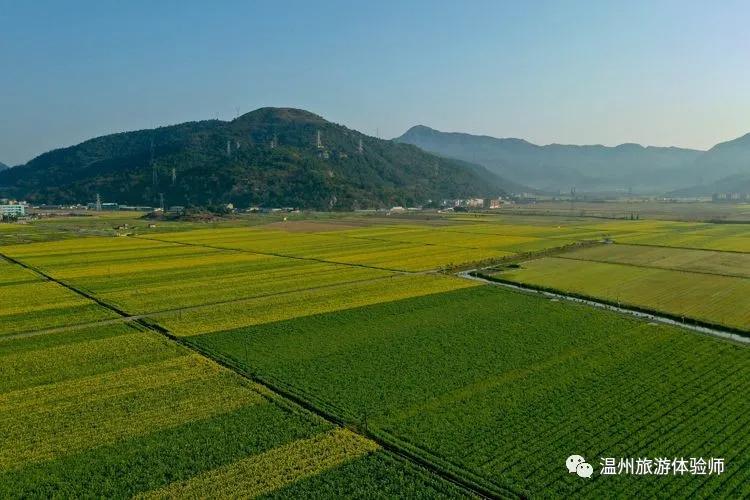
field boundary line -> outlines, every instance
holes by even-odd
[[[358,427],[302,398],[243,369],[236,361],[205,350],[176,335],[157,323],[150,322],[145,318],[135,318],[124,311],[84,291],[63,282],[44,272],[0,252],[0,256],[6,260],[36,273],[48,281],[55,282],[77,294],[86,298],[126,318],[131,318],[135,323],[180,345],[230,370],[244,378],[261,386],[283,402],[306,411],[338,427],[346,428],[376,443],[383,449],[400,459],[408,462],[479,497],[490,498],[517,498],[522,495],[508,491],[494,491],[469,479],[431,462],[412,452]]]
[[[92,322],[75,324],[52,328],[39,330],[32,330],[0,336],[0,345],[4,342],[23,338],[27,338],[76,330],[123,323],[127,323],[135,321],[140,318],[134,316],[130,316],[126,317],[121,317]]]
[[[750,252],[748,252],[737,250],[724,250],[701,247],[696,247],[674,246],[656,244],[642,243],[626,242],[628,241],[619,242],[615,241],[615,244],[638,246],[672,249],[691,250],[717,252],[722,253],[745,254],[745,255],[750,254]]]

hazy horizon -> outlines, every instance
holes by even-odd
[[[299,107],[370,135],[392,139],[418,123],[443,131],[525,139],[533,143],[671,146],[703,150],[750,132],[750,97],[746,92],[750,71],[745,61],[750,41],[744,25],[750,6],[738,1],[718,5],[672,1],[653,3],[542,2],[534,5],[502,5],[490,2],[438,6],[425,1],[354,6],[345,2],[224,2],[207,12],[202,2],[104,4],[88,1],[62,5],[51,2],[20,3],[0,0],[0,25],[7,43],[0,44],[0,59],[8,74],[0,83],[0,161],[15,166],[51,149],[73,145],[95,136],[211,118],[227,119],[263,106]]]

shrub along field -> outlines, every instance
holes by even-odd
[[[188,341],[304,398],[318,406],[447,468],[479,478],[488,489],[516,494],[605,496],[613,494],[651,496],[667,491],[705,495],[722,493],[738,496],[749,493],[750,473],[746,466],[749,443],[746,429],[750,423],[746,394],[750,387],[750,360],[746,348],[664,326],[656,326],[608,312],[571,304],[554,302],[493,287],[479,287],[268,324],[189,337]],[[719,478],[665,477],[657,480],[599,476],[586,483],[570,477],[562,463],[574,452],[597,462],[601,456],[721,456],[727,460],[727,475]]]

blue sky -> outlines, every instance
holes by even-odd
[[[524,138],[536,143],[617,144],[624,142],[703,148],[750,132],[750,3],[741,1],[424,1],[167,1],[0,1],[0,162],[21,163],[40,153],[103,134],[207,118],[232,119],[238,107],[242,113],[264,106],[298,106],[369,134],[390,138],[419,123],[445,130]]]

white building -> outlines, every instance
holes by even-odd
[[[26,211],[26,206],[23,204],[5,204],[0,206],[0,216],[7,217],[18,217],[25,216]]]
[[[484,206],[484,199],[480,198],[474,198],[466,200],[466,207],[471,208],[483,208]]]

